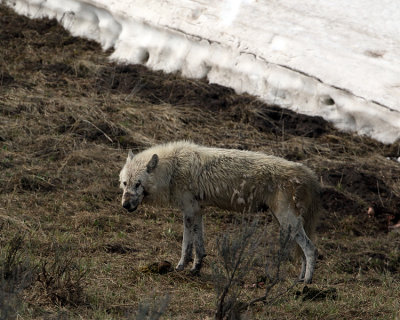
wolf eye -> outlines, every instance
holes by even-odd
[[[124,180],[123,185],[126,186],[127,184],[126,180],[125,182]]]
[[[139,181],[135,184],[135,188],[138,188],[141,184],[141,182]]]

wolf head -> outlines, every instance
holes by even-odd
[[[159,158],[157,154],[153,154],[150,159],[142,154],[135,156],[130,150],[126,162],[120,173],[120,186],[123,191],[122,202],[122,206],[130,212],[134,212],[147,194],[146,187],[148,184],[149,178],[157,166]]]

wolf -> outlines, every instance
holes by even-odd
[[[173,206],[181,209],[183,213],[183,236],[181,258],[175,270],[183,270],[192,259],[194,249],[195,255],[191,272],[199,273],[205,253],[203,234],[203,226],[202,207],[213,206],[223,209],[245,212],[257,212],[269,209],[278,221],[282,229],[288,231],[291,239],[297,243],[302,253],[302,266],[299,279],[311,284],[316,262],[317,249],[311,240],[320,211],[320,187],[315,174],[307,166],[264,153],[232,149],[226,149],[202,146],[188,141],[177,141],[154,146],[135,155],[130,151],[120,174],[120,184],[123,191],[122,206],[130,212],[135,211],[142,202],[163,206]]]

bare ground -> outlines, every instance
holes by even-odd
[[[141,150],[156,143],[184,139],[211,146],[257,150],[305,163],[316,171],[322,183],[324,212],[318,227],[319,259],[313,288],[321,290],[334,288],[338,294],[336,299],[298,299],[296,291],[303,292],[300,284],[293,289],[284,290],[297,273],[297,265],[287,267],[287,283],[280,284],[279,298],[266,305],[259,305],[247,311],[247,318],[294,319],[392,319],[400,317],[400,236],[390,228],[400,221],[400,163],[394,160],[400,157],[400,142],[385,146],[369,138],[337,131],[321,118],[304,116],[263,103],[248,95],[236,95],[232,90],[198,80],[183,79],[178,75],[167,75],[134,65],[123,66],[110,63],[97,44],[71,36],[52,20],[31,20],[17,15],[0,5],[0,238],[2,278],[0,290],[0,303],[11,318],[17,312],[24,319],[86,318],[101,319],[134,318],[139,303],[169,294],[170,300],[164,317],[172,319],[206,319],[214,316],[216,299],[212,266],[217,259],[215,241],[220,233],[234,231],[241,215],[209,208],[206,213],[207,258],[203,273],[198,277],[176,272],[161,274],[152,272],[149,264],[165,260],[176,263],[179,257],[182,219],[178,211],[144,206],[132,215],[120,208],[120,192],[118,188],[118,173],[124,162],[128,149]],[[253,287],[256,277],[243,285],[242,300],[259,295],[261,289]],[[14,244],[17,248],[14,261],[7,261],[7,255]],[[8,262],[15,270],[6,277],[3,273]],[[16,279],[12,291],[8,285],[10,278]],[[267,227],[276,230],[273,221]]]

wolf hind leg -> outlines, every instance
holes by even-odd
[[[283,193],[278,193],[277,198],[276,205],[273,211],[273,213],[279,222],[281,227],[285,231],[290,232],[290,239],[293,239],[299,246],[303,253],[302,264],[299,280],[304,280],[305,283],[311,283],[315,267],[316,261],[317,249],[306,234],[303,225],[302,218],[296,215],[287,196]]]
[[[313,243],[308,237],[305,232],[303,226],[300,221],[293,229],[295,230],[290,231],[290,239],[294,240],[300,248],[302,252],[301,255],[301,270],[298,279],[303,282],[307,284],[311,283],[316,263],[317,250]],[[284,226],[283,230],[288,231],[293,228],[290,226]]]
[[[302,254],[301,259],[301,270],[299,276],[299,281],[304,281],[304,279],[306,271],[306,259],[304,255],[305,254]]]
[[[294,238],[296,242],[300,247],[303,251],[304,255],[302,263],[302,269],[300,275],[300,280],[304,279],[305,284],[311,283],[316,263],[317,250],[313,243],[308,237],[305,232],[302,224],[298,229],[298,231]],[[305,269],[304,267],[305,264]],[[303,274],[304,271],[304,276]]]

